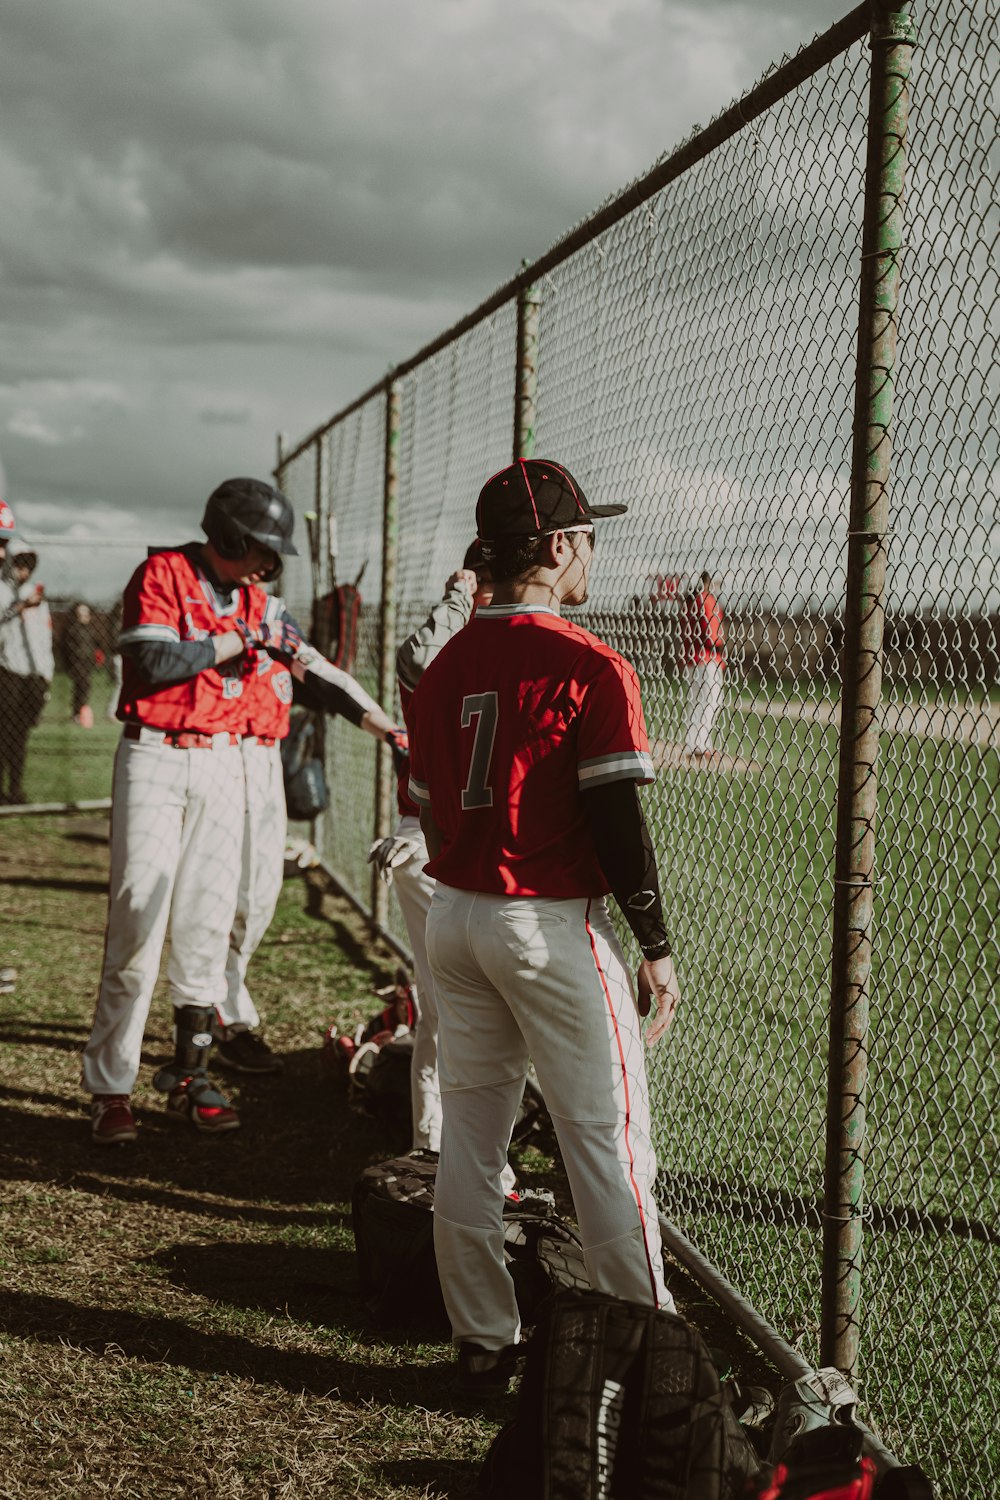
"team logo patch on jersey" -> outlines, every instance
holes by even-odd
[[[286,670],[280,670],[271,675],[271,685],[275,695],[282,704],[291,704],[293,695],[293,686],[291,673]]]

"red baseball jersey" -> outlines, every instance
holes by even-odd
[[[229,601],[223,600],[199,566],[195,548],[157,552],[138,567],[124,590],[120,643],[197,641],[235,628],[236,618],[241,618],[252,628],[261,623],[269,599],[262,589],[252,585],[240,587]],[[246,732],[246,675],[256,667],[256,658],[240,657],[201,671],[191,678],[155,688],[143,680],[137,664],[127,651],[123,653],[122,690],[117,717],[160,729],[211,734]]]
[[[421,678],[410,705],[411,749],[410,794],[418,804],[430,807],[443,836],[443,851],[426,866],[427,873],[445,884],[465,890],[558,898],[590,897],[608,894],[581,799],[581,791],[621,778],[646,783],[654,778],[636,672],[618,653],[586,631],[546,607],[517,605],[486,607],[442,649]]]
[[[685,665],[692,666],[710,663],[725,666],[723,618],[721,610],[716,599],[711,593],[698,591],[686,600],[681,615]]]
[[[259,651],[252,669],[244,677],[244,691],[242,699],[245,714],[244,732],[254,736],[284,739],[289,733],[293,688],[292,675],[287,662],[272,657],[264,651]],[[277,620],[285,611],[284,600],[272,596],[267,599],[264,618],[268,621]]]

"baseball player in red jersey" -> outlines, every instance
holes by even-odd
[[[209,1133],[231,1130],[240,1123],[231,1103],[207,1080],[206,1063],[216,1024],[215,1008],[226,1000],[226,960],[240,882],[246,789],[243,752],[246,683],[256,670],[268,597],[259,585],[278,574],[282,555],[294,555],[292,507],[281,493],[260,480],[241,478],[227,481],[210,495],[202,524],[209,541],[157,552],[138,568],[125,589],[120,640],[124,680],[117,714],[125,726],[115,761],[112,800],[110,888],[104,962],[93,1028],[83,1056],[83,1083],[92,1095],[92,1135],[101,1144],[133,1140],[137,1131],[128,1100],[138,1073],[143,1033],[169,921],[172,947],[167,976],[175,1011],[176,1057],[153,1081],[167,1096],[167,1115]]]
[[[723,618],[719,604],[712,592],[712,575],[706,570],[701,576],[698,587],[684,598],[681,613],[681,625],[685,673],[688,684],[685,724],[684,749],[689,756],[706,757],[713,753],[713,729],[723,704],[725,659]]]
[[[419,805],[436,886],[427,923],[427,945],[439,1009],[439,1065],[444,1119],[435,1201],[435,1249],[464,1384],[484,1392],[506,1388],[520,1332],[514,1289],[504,1263],[500,1177],[530,1055],[556,1129],[594,1288],[654,1306],[673,1307],[663,1276],[640,1016],[656,1008],[645,1042],[660,1040],[680,998],[663,919],[655,861],[636,789],[653,778],[636,673],[615,651],[561,616],[562,607],[584,603],[595,541],[594,518],[622,513],[622,505],[591,506],[568,470],[551,461],[522,459],[489,480],[478,499],[478,530],[494,581],[494,600],[445,646],[424,674],[411,701],[411,794]],[[613,892],[644,954],[636,995],[604,898]]]
[[[220,1065],[241,1073],[262,1074],[280,1071],[281,1063],[259,1032],[260,1017],[246,984],[247,967],[272,920],[283,880],[287,819],[280,747],[289,732],[293,695],[317,711],[341,715],[379,740],[387,741],[399,762],[408,766],[405,735],[352,676],[335,666],[305,640],[282,599],[270,597],[259,634],[268,649],[258,651],[255,669],[245,681],[242,751],[246,781],[246,803],[241,876],[226,968],[227,992],[217,1009],[220,1026],[214,1057]]]

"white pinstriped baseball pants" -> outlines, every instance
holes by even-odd
[[[138,1074],[142,1041],[168,926],[172,940],[166,978],[174,1006],[221,1004],[226,992],[225,963],[239,882],[246,785],[240,748],[180,749],[122,739],[116,754],[113,787],[109,904],[103,972],[92,1031],[83,1055],[83,1085],[92,1093],[130,1094]]]
[[[498,1348],[518,1340],[520,1327],[512,1283],[504,1265],[501,1174],[530,1056],[556,1131],[577,1214],[588,1272],[595,1288],[624,1298],[674,1308],[664,1283],[658,1218],[653,1193],[656,1165],[651,1143],[643,1039],[629,972],[604,901],[506,897],[461,891],[437,884],[427,921],[427,949],[437,991],[443,1118],[442,1148],[435,1192],[435,1252],[454,1339]]]
[[[284,854],[287,831],[287,815],[279,745],[262,746],[249,739],[241,745],[246,783],[246,792],[241,871],[236,912],[231,931],[226,970],[227,993],[216,1009],[223,1025],[241,1023],[254,1029],[261,1019],[245,982],[251,959],[270,926],[282,888],[284,873]]]

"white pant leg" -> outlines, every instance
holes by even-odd
[[[592,1285],[617,1296],[673,1307],[664,1283],[657,1209],[653,1195],[656,1166],[650,1138],[648,1100],[641,1026],[624,957],[603,902],[474,896],[438,887],[428,921],[428,949],[437,984],[444,1128],[442,1162],[449,1155],[455,1091],[462,1091],[463,1155],[447,1216],[470,1231],[492,1231],[485,1185],[492,1177],[499,1134],[510,1124],[496,1097],[498,1087],[521,1075],[529,1051],[555,1128],[573,1196]],[[458,1300],[475,1306],[471,1285],[476,1243],[470,1237],[452,1254],[451,1269],[458,1280]],[[457,1337],[511,1341],[497,1293],[495,1322],[480,1333],[455,1333]],[[482,1110],[484,1138],[477,1139],[474,1118]],[[460,1241],[455,1225],[447,1225],[442,1238]],[[484,1266],[495,1241],[479,1247]]]
[[[713,749],[713,729],[723,703],[723,666],[716,662],[707,662],[688,668],[688,697],[686,711],[685,736],[684,748],[687,753],[704,753]]]
[[[187,797],[187,752],[122,740],[115,756],[111,820],[109,902],[103,968],[92,1031],[83,1055],[83,1083],[91,1093],[131,1093],[138,1074],[143,1033],[158,972],[180,850]]]
[[[232,746],[217,750],[169,751],[188,762],[188,791],[171,913],[171,950],[166,975],[174,1007],[193,1005],[218,1008],[226,998],[226,963],[241,874],[246,790],[241,748]]]
[[[414,1037],[411,1077],[413,1148],[440,1150],[442,1113],[437,1061],[438,1041],[438,1016],[433,981],[427,957],[425,926],[435,882],[423,872],[428,855],[417,817],[402,817],[394,834],[412,841],[418,846],[409,860],[393,868],[393,884],[406,927],[414,962],[419,1017]]]
[[[480,896],[437,885],[427,923],[427,944],[439,1006],[439,1058],[443,1119],[441,1154],[435,1186],[435,1250],[443,1293],[455,1341],[474,1341],[490,1349],[518,1341],[520,1325],[513,1285],[505,1266],[503,1224],[504,1175],[510,1135],[527,1074],[528,1051],[507,1004],[484,973],[473,953],[468,928]]]
[[[255,1028],[261,1021],[245,981],[248,966],[271,923],[283,883],[287,817],[279,746],[263,747],[252,744],[242,747],[246,785],[246,803],[239,894],[231,933],[226,968],[227,994],[218,1008],[223,1025],[239,1023]]]

